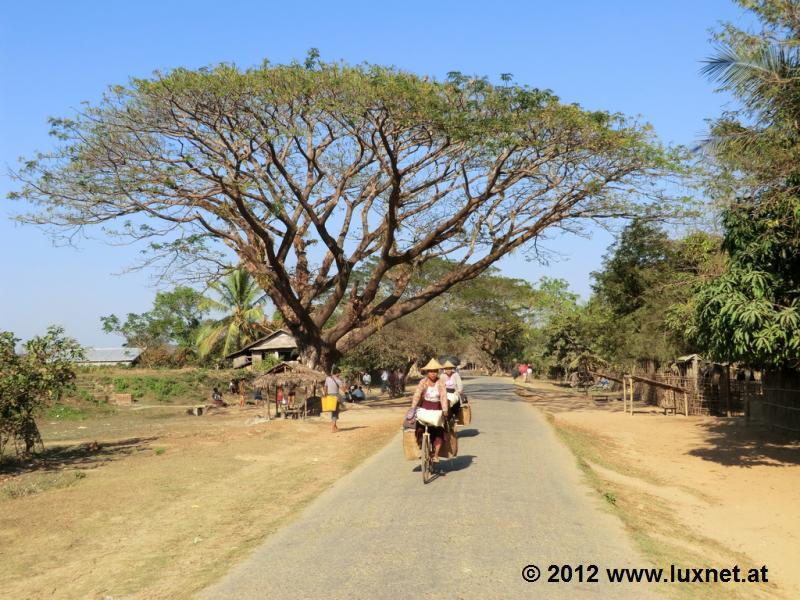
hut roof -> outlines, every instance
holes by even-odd
[[[293,336],[287,331],[283,329],[279,329],[261,337],[240,349],[224,357],[230,359],[259,350],[297,350],[297,343]]]
[[[254,387],[267,387],[270,385],[284,385],[292,383],[299,384],[324,383],[326,376],[323,372],[317,371],[306,367],[297,361],[286,361],[280,363],[255,379],[253,383]]]

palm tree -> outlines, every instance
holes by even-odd
[[[201,302],[202,308],[226,315],[218,320],[205,323],[199,330],[197,338],[198,350],[201,358],[220,348],[223,355],[231,353],[254,339],[263,332],[265,295],[248,272],[240,268],[230,273],[225,278],[210,285],[210,289],[217,293],[218,299],[206,297]]]

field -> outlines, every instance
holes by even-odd
[[[219,577],[280,526],[293,518],[317,495],[383,445],[397,433],[405,401],[355,408],[342,413],[339,434],[331,434],[329,421],[318,417],[303,421],[264,419],[263,409],[239,407],[200,417],[186,416],[183,404],[203,403],[210,380],[189,372],[147,373],[107,373],[112,378],[137,377],[144,399],[138,406],[113,407],[83,399],[51,410],[40,423],[45,444],[45,453],[30,462],[6,462],[0,472],[0,546],[4,549],[0,572],[0,585],[4,596],[19,598],[187,597]],[[171,389],[166,399],[159,400],[153,389]],[[173,382],[160,387],[147,381],[161,377]],[[219,373],[222,382],[228,374]]]

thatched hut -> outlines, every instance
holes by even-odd
[[[311,369],[296,361],[282,362],[255,378],[253,386],[262,390],[262,395],[267,399],[276,401],[276,414],[278,414],[277,391],[279,387],[283,388],[284,394],[288,395],[289,391],[294,391],[295,399],[295,407],[299,408],[302,416],[319,414],[321,407],[321,398],[326,375],[322,372]]]

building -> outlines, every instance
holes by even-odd
[[[133,347],[124,347],[104,348],[88,347],[84,349],[86,359],[75,363],[80,366],[133,366],[138,362],[144,349]]]
[[[298,346],[293,336],[287,331],[281,329],[262,337],[239,350],[226,356],[226,359],[233,359],[233,368],[241,368],[256,364],[262,361],[265,357],[272,356],[283,361],[295,360],[298,356]]]

